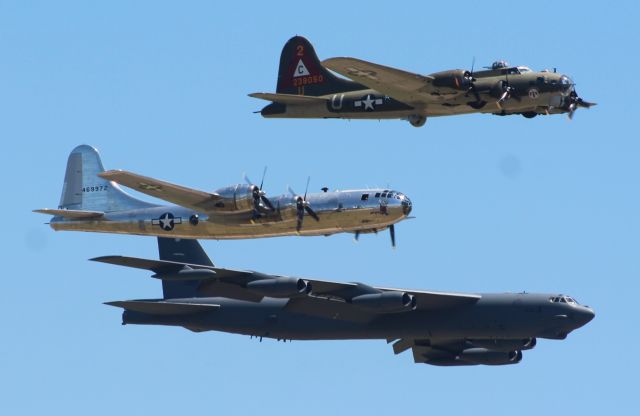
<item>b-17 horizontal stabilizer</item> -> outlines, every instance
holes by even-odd
[[[104,216],[104,212],[100,211],[77,210],[59,209],[37,209],[32,212],[56,216],[61,216],[67,219],[98,219]]]
[[[251,97],[284,104],[305,104],[322,103],[327,101],[327,99],[319,97],[303,95],[289,94],[267,93],[253,93],[248,95]]]
[[[159,300],[132,300],[130,301],[121,301],[105,302],[106,305],[118,307],[131,311],[157,315],[172,315],[189,314],[212,311],[220,308],[220,305],[214,304],[207,304],[183,302],[170,302]]]

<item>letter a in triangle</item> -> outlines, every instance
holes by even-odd
[[[300,59],[296,67],[294,72],[293,77],[297,77],[306,76],[310,75],[310,74],[303,61]]]

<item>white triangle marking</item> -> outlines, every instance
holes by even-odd
[[[298,63],[294,72],[293,77],[307,76],[310,75],[310,74],[301,58]]]

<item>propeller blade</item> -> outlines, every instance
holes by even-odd
[[[310,176],[308,176],[307,182],[306,184],[305,191],[303,199],[305,202],[306,200],[308,190],[308,188],[310,181]]]
[[[247,173],[243,173],[243,177],[246,183],[250,185],[254,185],[253,184],[249,178],[246,174]]]
[[[296,231],[300,232],[299,231],[301,230],[304,218],[304,209],[301,209],[298,205],[297,212],[297,218]]]
[[[313,218],[317,221],[319,221],[320,220],[318,216],[312,209],[309,205],[305,205],[304,208],[305,211]]]
[[[395,229],[395,228],[394,224],[393,224],[389,226],[390,235],[391,239],[392,248],[396,248]]]
[[[577,107],[576,103],[571,103],[569,106],[568,112],[568,116],[569,120],[572,120]]]
[[[597,103],[588,102],[583,100],[584,99],[579,98],[578,101],[577,105],[584,108],[588,108],[587,109],[593,106],[597,105]]]
[[[267,170],[267,166],[264,167],[264,168],[262,177],[259,189],[262,190],[265,177]]]
[[[267,206],[269,210],[274,211],[275,209],[275,208],[271,202],[266,196],[262,195],[261,194],[260,198],[263,203]]]
[[[356,242],[360,241],[359,240],[360,232],[359,230],[357,231],[355,231],[354,240]]]
[[[294,197],[297,196],[296,192],[291,188],[292,187],[288,185],[287,188],[288,192]]]

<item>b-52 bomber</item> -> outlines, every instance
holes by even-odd
[[[567,113],[571,119],[578,108],[588,108],[596,104],[584,100],[577,95],[574,82],[566,75],[548,71],[533,71],[525,66],[510,66],[504,61],[495,61],[492,66],[479,71],[459,69],[443,71],[427,75],[418,74],[350,57],[335,57],[320,62],[310,42],[303,37],[295,36],[286,43],[281,54],[276,93],[253,93],[249,96],[273,102],[261,110],[262,116],[268,118],[331,118],[354,119],[406,119],[415,127],[423,126],[429,117],[456,115],[472,113],[489,113],[499,115],[520,114],[529,119],[538,115]],[[349,79],[339,78],[328,70],[335,72]]]
[[[299,235],[305,236],[328,235],[344,232],[355,233],[356,240],[361,233],[369,233],[389,229],[392,246],[395,246],[395,223],[407,218],[412,209],[412,202],[403,193],[387,189],[372,189],[333,191],[323,188],[324,192],[297,194],[289,187],[290,195],[268,197],[262,188],[263,184],[255,185],[247,179],[248,184],[238,184],[209,192],[192,189],[125,171],[117,170],[105,171],[97,150],[86,144],[75,148],[69,156],[60,204],[57,209],[39,209],[34,212],[53,215],[49,225],[55,230],[64,230],[209,239],[239,239]],[[139,200],[125,193],[118,184],[177,205],[158,205]]]
[[[456,293],[374,287],[361,283],[341,283],[323,280],[271,275],[250,271],[227,269],[214,266],[197,241],[158,238],[160,261],[120,256],[107,256],[91,259],[100,262],[153,271],[153,277],[162,281],[163,298],[107,302],[106,304],[123,308],[122,323],[178,326],[197,332],[213,330],[280,340],[318,340],[383,339],[392,344],[396,355],[411,348],[415,362],[441,366],[492,365],[516,364],[522,360],[522,351],[534,348],[538,338],[563,339],[571,332],[589,322],[594,316],[593,309],[581,305],[572,297],[559,294],[509,293],[493,294]]]

